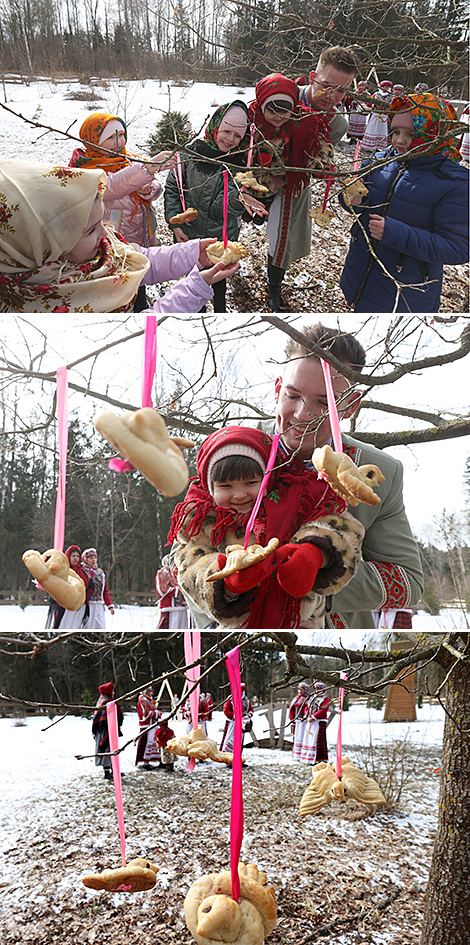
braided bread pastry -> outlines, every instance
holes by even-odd
[[[225,248],[223,241],[218,241],[208,246],[206,252],[209,258],[213,264],[221,262],[227,265],[234,263],[247,256],[247,252],[245,247],[241,243],[228,240]]]

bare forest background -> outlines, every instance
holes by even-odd
[[[376,81],[391,75],[394,81],[411,88],[419,81],[427,81],[431,87],[453,98],[466,99],[468,95],[467,58],[468,20],[467,0],[395,2],[388,0],[344,0],[312,3],[307,0],[277,0],[252,3],[241,0],[164,0],[157,4],[140,0],[84,0],[79,5],[73,0],[0,0],[0,74],[16,73],[25,78],[35,75],[78,75],[83,82],[93,77],[148,78],[252,84],[271,71],[282,71],[293,77],[311,71],[324,45],[352,45],[362,64],[362,73]]]

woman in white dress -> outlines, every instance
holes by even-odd
[[[297,761],[300,761],[301,755],[307,724],[307,715],[309,703],[309,685],[303,682],[298,685],[298,693],[290,705],[289,710],[289,717],[293,737],[292,758]]]
[[[366,128],[362,142],[362,150],[372,152],[385,149],[389,145],[388,130],[388,105],[391,100],[393,83],[388,80],[380,81],[378,90],[373,94],[373,98],[384,104],[384,112],[372,111],[368,119]]]

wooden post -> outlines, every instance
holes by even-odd
[[[383,720],[390,722],[398,721],[405,722],[416,721],[415,676],[415,666],[413,665],[406,669],[406,676],[399,685],[394,683],[389,685],[387,692],[387,697]],[[414,641],[402,639],[391,643],[391,648],[392,652],[412,648]]]

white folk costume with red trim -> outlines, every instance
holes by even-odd
[[[309,705],[307,726],[299,760],[304,763],[312,765],[322,761],[328,761],[328,753],[326,735],[326,731],[328,712],[330,705],[330,700],[327,695],[313,696]]]
[[[290,705],[289,710],[289,716],[293,737],[292,758],[299,762],[301,755],[302,747],[306,731],[309,702],[308,687],[304,693],[299,692]]]
[[[139,695],[137,703],[137,711],[139,719],[139,730],[142,731],[160,718],[162,714],[157,708],[153,697],[147,690]],[[141,735],[138,742],[135,762],[136,766],[139,762],[149,763],[152,760],[159,760],[160,754],[154,743],[153,731]]]
[[[223,709],[224,714],[227,720],[225,724],[224,730],[220,746],[220,751],[232,752],[234,744],[234,712],[232,700],[230,697],[224,704]],[[252,717],[254,713],[254,709],[246,694],[242,692],[242,723],[243,731],[245,731],[245,726]],[[242,746],[243,744],[243,734],[242,736]]]

